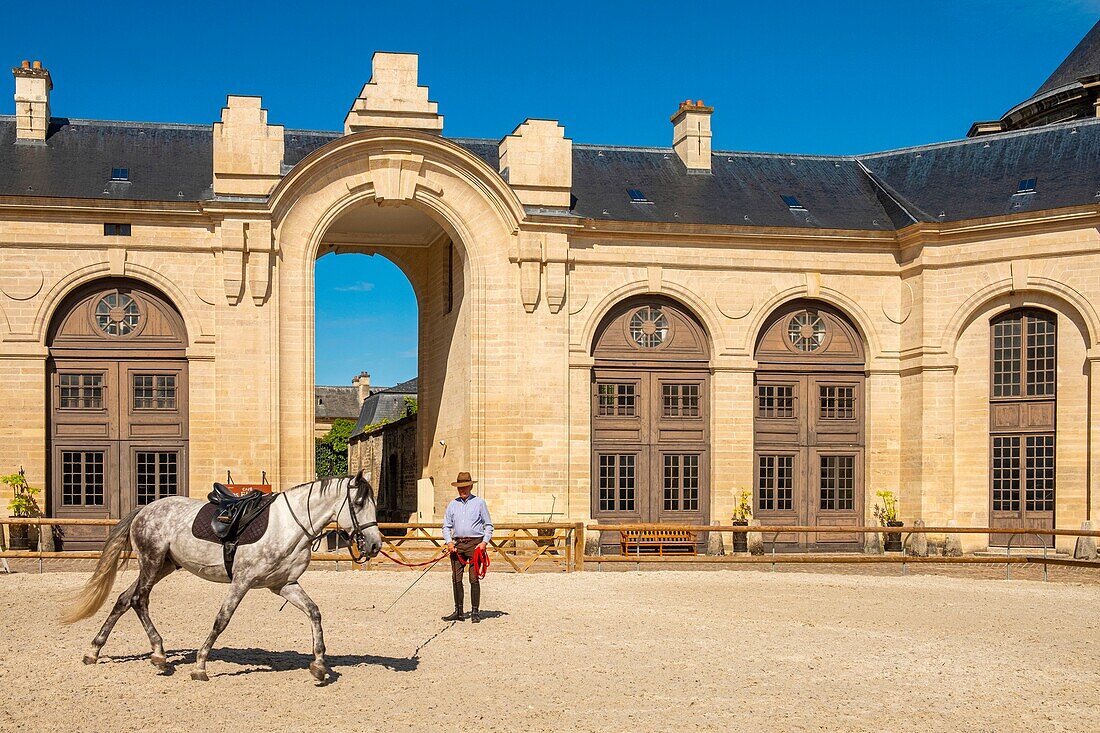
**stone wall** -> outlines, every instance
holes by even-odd
[[[376,490],[376,502],[379,513],[379,521],[396,522],[414,521],[417,510],[417,481],[420,477],[420,469],[417,457],[417,416],[414,414],[355,437],[349,444],[349,471],[354,472],[366,469]]]

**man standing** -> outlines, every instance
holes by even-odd
[[[476,550],[486,551],[494,530],[486,502],[472,493],[474,481],[469,472],[460,472],[452,485],[458,490],[458,496],[450,502],[446,510],[443,523],[443,537],[450,553],[455,612],[442,618],[446,621],[463,621],[463,559],[468,565],[471,590],[472,622],[479,623],[480,584],[474,560]]]

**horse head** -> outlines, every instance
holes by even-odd
[[[359,551],[368,557],[374,558],[382,548],[382,537],[377,525],[377,514],[374,491],[365,470],[360,470],[357,474],[344,480],[348,482],[346,487],[347,501],[343,502],[335,520],[342,527],[351,528],[352,539],[358,546]]]

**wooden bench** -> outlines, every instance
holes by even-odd
[[[656,554],[660,556],[679,554],[684,555],[697,555],[697,536],[695,532],[687,530],[622,530],[620,534],[621,555]]]

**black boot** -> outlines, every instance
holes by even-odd
[[[471,584],[471,594],[472,606],[471,621],[474,623],[479,623],[481,619],[479,612],[480,594],[480,584],[475,582]]]
[[[441,618],[445,621],[464,621],[463,608],[463,601],[464,589],[462,583],[458,582],[453,584],[453,590],[455,611],[450,615]]]

